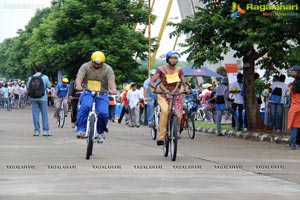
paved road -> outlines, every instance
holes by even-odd
[[[253,142],[235,138],[223,137],[217,137],[203,133],[197,133],[194,140],[189,139],[185,133],[180,141],[177,160],[173,162],[168,158],[163,157],[162,148],[155,145],[155,141],[151,140],[148,127],[131,128],[115,123],[108,124],[110,131],[104,144],[94,145],[94,154],[90,160],[85,160],[86,141],[76,139],[74,130],[70,126],[69,120],[63,129],[55,127],[54,119],[50,118],[52,137],[32,137],[33,128],[30,110],[16,110],[9,112],[0,109],[0,199],[31,199],[35,200],[46,199],[71,200],[96,198],[101,199],[154,199],[158,198],[167,199],[227,199],[236,200],[247,199],[263,200],[270,199],[274,200],[299,198],[300,192],[300,150],[292,151],[283,145],[260,142]],[[49,115],[53,115],[52,109]]]

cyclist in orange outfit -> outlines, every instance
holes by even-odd
[[[185,91],[188,91],[188,87],[185,82],[184,74],[181,68],[176,68],[176,64],[178,63],[179,54],[175,51],[169,51],[166,55],[166,60],[167,64],[158,68],[156,72],[152,78],[150,82],[150,86],[154,88],[155,87],[155,83],[158,79],[162,80],[158,88],[157,86],[156,92],[165,92],[176,93],[180,92],[180,81],[184,85]],[[166,129],[171,102],[167,94],[158,94],[157,97],[161,110],[160,117],[160,131],[157,143],[157,145],[164,145],[164,138],[166,134],[167,129]],[[178,121],[180,122],[182,114],[182,95],[178,95],[175,98],[174,106],[175,104],[175,112],[179,119]]]

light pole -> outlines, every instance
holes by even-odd
[[[150,68],[151,69],[154,63],[158,48],[160,44],[160,42],[164,29],[166,25],[167,20],[172,4],[173,0],[169,0],[166,11],[164,16],[163,21],[161,25],[159,33],[155,47],[153,54],[151,57]]]

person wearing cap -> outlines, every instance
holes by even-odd
[[[91,91],[87,90],[88,84],[81,84],[84,83],[98,83],[96,84],[99,88],[99,83],[101,83],[100,88],[100,93],[96,97],[96,108],[98,116],[97,127],[97,138],[103,139],[104,132],[108,132],[107,124],[109,115],[108,111],[109,103],[108,93],[116,95],[117,93],[115,79],[115,75],[113,70],[111,66],[105,63],[105,56],[103,52],[99,51],[94,51],[91,56],[91,61],[87,62],[82,65],[78,71],[76,81],[76,85],[75,89],[79,91],[85,89],[80,98],[81,105],[78,111],[77,116],[77,138],[80,139],[84,138],[86,135],[87,121],[89,112],[92,106],[93,100],[93,95]]]
[[[291,97],[291,101],[290,108],[288,114],[288,127],[290,130],[291,137],[290,140],[290,145],[292,150],[296,150],[296,148],[297,142],[299,146],[300,128],[300,66],[296,64],[290,71],[290,76],[295,78],[295,79],[289,87]]]
[[[183,70],[180,68],[176,68],[177,62],[178,64],[179,53],[175,51],[169,51],[166,55],[166,65],[161,66],[157,69],[150,82],[150,86],[155,89],[156,84],[155,84],[158,79],[162,80],[158,87],[156,87],[156,92],[162,92],[162,91],[174,93],[180,93],[180,88],[179,86],[181,82],[184,87],[185,91],[189,91],[189,89],[184,76]],[[160,131],[158,136],[157,145],[164,145],[164,138],[166,134],[167,129],[166,128],[168,121],[168,116],[171,104],[170,100],[167,95],[162,93],[157,95],[158,102],[160,106],[161,110],[160,115]],[[175,113],[178,117],[178,122],[180,123],[182,115],[183,107],[183,102],[182,95],[177,95],[174,100]],[[181,124],[178,124],[178,128],[179,126]]]
[[[157,69],[151,69],[150,72],[150,77],[145,80],[143,85],[144,89],[144,100],[147,104],[147,115],[148,125],[150,128],[153,127],[153,117],[154,103],[157,99],[156,94],[155,94],[150,86],[150,81],[154,74],[155,74],[156,70]]]
[[[119,125],[121,123],[124,116],[125,114],[125,123],[128,124],[129,122],[129,102],[127,98],[127,94],[130,89],[130,85],[129,84],[125,86],[123,92],[120,94],[121,98],[122,108],[118,121]]]
[[[129,102],[130,118],[129,127],[135,127],[136,125],[137,129],[140,125],[139,116],[140,111],[139,104],[141,100],[142,102],[143,97],[139,90],[137,89],[137,85],[135,82],[131,82],[130,87],[131,85],[131,89],[130,89],[127,94],[127,98]]]
[[[209,96],[210,96],[212,85],[213,84],[207,83],[202,86],[203,88],[203,90],[199,96],[201,100],[201,104],[203,108],[204,107],[207,105]]]
[[[222,77],[221,82],[216,88],[216,93],[214,99],[216,100],[215,105],[215,106],[217,113],[217,131],[216,135],[218,136],[222,136],[221,131],[221,123],[223,112],[224,111],[226,111],[232,114],[232,116],[234,119],[237,126],[239,126],[239,122],[235,111],[232,108],[229,101],[229,95],[228,78],[223,78]]]
[[[53,96],[55,98],[54,103],[55,101],[55,109],[56,107],[54,114],[54,118],[57,119],[58,117],[59,112],[61,104],[62,102],[64,105],[65,118],[66,116],[67,118],[68,108],[68,92],[70,88],[70,86],[68,78],[63,78],[62,81],[62,83],[57,84],[54,91]]]

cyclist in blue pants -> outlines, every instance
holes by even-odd
[[[83,64],[80,68],[77,75],[76,82],[76,90],[80,91],[84,89],[82,85],[83,80],[87,83],[89,81],[101,81],[101,89],[100,93],[96,98],[96,110],[98,115],[97,128],[98,137],[100,137],[104,132],[108,132],[107,126],[108,120],[108,107],[109,105],[108,92],[111,94],[117,94],[115,79],[115,75],[112,67],[105,63],[105,55],[99,51],[95,51],[91,57],[91,61]],[[77,138],[81,139],[85,137],[86,131],[87,120],[89,112],[92,106],[93,96],[91,92],[86,89],[81,95],[79,100],[81,104],[77,114]]]
[[[149,127],[152,128],[153,126],[153,118],[154,102],[158,100],[157,99],[156,94],[151,91],[152,90],[149,84],[152,77],[155,74],[156,70],[157,69],[153,69],[151,70],[150,71],[150,77],[144,81],[143,88],[144,86],[144,94],[145,100],[147,104],[147,118]]]

